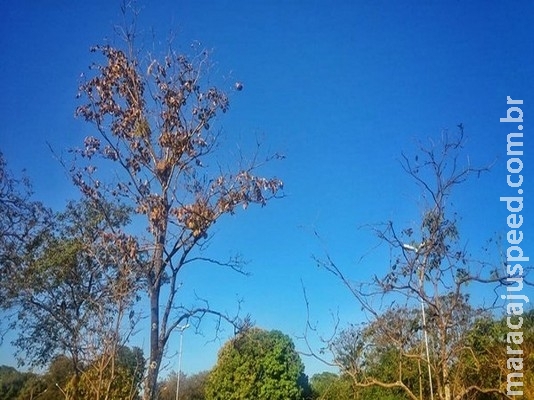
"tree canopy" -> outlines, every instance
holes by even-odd
[[[240,400],[251,399],[274,400],[302,400],[309,390],[307,380],[304,371],[304,366],[290,338],[279,331],[267,331],[256,328],[252,328],[241,333],[225,344],[219,353],[217,364],[209,375],[206,391],[206,400]]]

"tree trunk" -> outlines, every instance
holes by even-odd
[[[441,321],[439,326],[440,334],[440,347],[441,345],[440,353],[441,375],[442,382],[441,383],[442,392],[441,393],[441,398],[444,400],[451,400],[451,395],[449,377],[449,371],[447,349],[447,325],[445,321]]]
[[[150,306],[150,321],[151,325],[150,334],[150,359],[145,383],[144,394],[144,400],[155,400],[157,396],[157,381],[161,362],[164,350],[164,343],[160,342],[160,331],[161,329],[159,303],[162,283],[161,278],[164,271],[164,251],[166,240],[168,213],[167,201],[162,204],[163,215],[159,221],[159,225],[154,235],[155,241],[155,249],[152,258],[152,267],[148,274]]]
[[[445,400],[451,400],[451,394],[449,378],[449,369],[448,365],[444,362],[443,369],[443,376],[444,396]]]
[[[161,278],[163,266],[163,252],[165,239],[163,234],[158,237],[155,251],[153,255],[153,267],[149,274],[150,323],[151,325],[150,334],[150,355],[148,369],[145,382],[144,395],[144,400],[155,400],[157,396],[157,382],[163,351],[160,347],[159,335],[160,331],[160,316],[159,305],[161,285]]]
[[[419,390],[420,400],[423,400],[423,375],[421,365],[421,361],[422,360],[418,359],[418,364],[419,382]]]
[[[161,350],[159,346],[159,301],[160,285],[155,282],[149,293],[150,301],[150,321],[151,325],[150,336],[150,355],[147,373],[145,380],[144,397],[143,395],[144,400],[154,400],[156,397],[157,383],[157,379],[161,357]]]

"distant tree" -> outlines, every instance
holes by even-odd
[[[0,400],[9,400],[16,399],[19,394],[22,390],[25,384],[29,377],[25,374],[20,372],[14,368],[8,366],[2,365],[0,368]]]
[[[209,373],[208,370],[190,375],[182,374],[180,378],[180,383],[179,400],[203,400],[206,398],[205,394],[205,390]],[[177,378],[177,373],[172,373],[159,385],[158,400],[176,400]]]
[[[197,373],[186,377],[183,383],[184,384],[180,383],[180,391],[179,400],[205,400],[206,397],[205,392],[207,381],[209,374],[208,370],[203,372]]]
[[[433,397],[443,400],[457,400],[476,395],[494,395],[507,398],[502,382],[507,378],[500,376],[500,383],[485,381],[483,386],[474,385],[466,377],[460,362],[467,352],[473,351],[466,342],[466,336],[475,329],[479,317],[484,317],[496,303],[491,300],[484,304],[471,305],[468,289],[478,284],[487,284],[495,287],[506,284],[506,276],[501,261],[492,262],[477,259],[469,254],[465,244],[461,243],[457,214],[452,209],[452,191],[474,174],[478,175],[489,168],[474,168],[467,159],[463,163],[464,131],[460,124],[458,135],[450,135],[446,130],[439,140],[420,145],[419,153],[411,157],[402,154],[401,166],[421,189],[421,197],[426,203],[419,226],[409,226],[399,230],[392,221],[373,227],[374,232],[388,246],[391,257],[388,272],[382,276],[374,275],[371,282],[353,282],[330,256],[317,260],[320,265],[339,279],[355,298],[371,322],[367,326],[341,333],[341,337],[325,344],[333,353],[335,364],[352,377],[355,386],[361,388],[380,388],[392,394],[400,393],[413,400]],[[348,333],[357,339],[357,346],[342,337]],[[523,275],[525,285],[531,284],[526,280],[527,266]],[[350,346],[339,346],[340,341]],[[481,368],[478,374],[485,374]]]
[[[73,363],[71,359],[64,355],[57,355],[51,362],[47,371],[42,378],[46,387],[42,394],[39,395],[39,399],[50,400],[69,400],[74,396],[78,396],[78,393],[73,393],[73,383],[76,384],[76,377],[78,372],[73,367]]]
[[[208,79],[210,64],[208,51],[202,49],[191,57],[171,51],[160,59],[139,54],[134,46],[135,32],[126,25],[123,30],[126,41],[123,47],[109,45],[97,46],[91,50],[101,57],[92,67],[92,74],[81,84],[79,94],[83,101],[75,113],[96,127],[96,134],[85,138],[83,147],[77,150],[78,159],[73,172],[74,182],[85,196],[96,202],[107,200],[131,205],[139,215],[137,221],[144,224],[145,232],[136,238],[137,251],[147,254],[147,264],[141,267],[145,292],[150,303],[149,366],[144,386],[144,399],[155,399],[158,374],[169,339],[178,326],[188,320],[195,324],[208,313],[236,322],[236,318],[213,310],[206,301],[190,307],[178,301],[179,277],[185,266],[197,261],[205,261],[239,270],[243,267],[239,258],[233,258],[227,261],[216,260],[203,256],[198,252],[206,242],[209,229],[222,215],[235,213],[239,207],[245,208],[254,203],[264,205],[279,193],[283,183],[278,179],[255,176],[255,169],[263,163],[256,155],[249,161],[242,161],[232,174],[213,157],[220,132],[214,132],[215,117],[229,110],[229,98],[224,92],[211,85]]]
[[[19,396],[13,399],[22,400],[32,400],[36,398],[43,399],[43,395],[47,392],[47,386],[42,376],[34,373],[26,373],[26,379],[23,386],[18,395]]]
[[[172,371],[165,379],[158,382],[157,397],[158,400],[176,400],[176,390],[178,377],[178,373]],[[186,379],[186,374],[182,372],[180,374],[180,384]]]
[[[304,366],[290,338],[279,331],[267,331],[256,328],[252,328],[241,333],[225,344],[219,353],[217,364],[209,375],[206,393],[206,400],[227,400],[250,399],[275,400],[301,400],[310,390],[304,370]]]
[[[355,392],[352,386],[352,382],[350,378],[346,376],[340,376],[334,373],[328,372],[316,374],[310,378],[310,384],[313,400],[353,400],[355,397]]]
[[[145,365],[145,360],[141,349],[136,347],[132,348],[120,345],[114,358],[106,354],[95,360],[89,365],[85,367],[81,378],[80,387],[81,397],[88,400],[90,399],[95,400],[103,399],[110,400],[135,400],[140,397],[142,380],[144,375]]]

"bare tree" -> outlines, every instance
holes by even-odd
[[[191,57],[170,50],[160,59],[139,56],[134,47],[135,33],[128,28],[123,32],[126,40],[124,49],[109,45],[93,47],[92,51],[99,54],[103,61],[92,66],[93,75],[80,86],[80,95],[85,101],[75,113],[96,126],[97,135],[85,137],[84,146],[76,152],[81,158],[73,172],[74,181],[84,195],[97,202],[107,198],[114,202],[124,202],[132,205],[138,215],[143,217],[147,234],[136,237],[137,250],[146,254],[146,263],[139,268],[150,304],[150,343],[149,366],[145,382],[145,399],[155,399],[158,374],[167,344],[172,333],[181,323],[190,320],[198,322],[206,313],[236,322],[235,318],[214,310],[207,302],[189,308],[178,301],[179,277],[184,267],[195,262],[205,261],[241,271],[241,260],[235,257],[227,261],[214,260],[196,251],[207,241],[209,228],[225,214],[233,214],[240,206],[244,208],[253,203],[265,205],[269,199],[277,196],[283,183],[277,178],[268,179],[255,175],[255,169],[275,156],[260,160],[255,155],[248,163],[243,160],[233,174],[217,164],[213,157],[219,134],[212,131],[216,115],[229,110],[229,98],[224,92],[209,84],[208,75],[210,66],[209,53],[202,49]]]
[[[471,392],[492,393],[507,397],[502,387],[481,387],[472,385],[460,376],[462,368],[455,368],[464,352],[473,352],[466,343],[466,334],[476,326],[477,319],[484,316],[496,304],[471,306],[467,288],[480,283],[498,285],[505,284],[505,272],[499,262],[481,261],[472,257],[465,246],[460,243],[457,218],[453,211],[450,199],[454,189],[470,177],[487,171],[488,167],[478,168],[462,160],[464,141],[463,125],[459,125],[458,135],[451,135],[445,130],[438,141],[430,140],[428,145],[420,144],[418,154],[412,158],[402,153],[401,166],[419,187],[425,202],[425,210],[419,227],[409,227],[399,230],[392,221],[371,228],[379,239],[389,247],[392,256],[388,271],[384,276],[374,275],[371,282],[359,283],[352,281],[330,256],[316,261],[341,281],[362,307],[370,322],[366,327],[353,328],[342,334],[342,338],[349,334],[358,339],[359,346],[347,359],[347,341],[342,339],[327,340],[326,346],[334,353],[334,362],[351,375],[357,387],[377,387],[402,391],[409,399],[438,398],[443,400],[460,399]],[[377,373],[368,368],[373,355],[384,355],[393,352],[387,363],[394,366],[395,374]]]

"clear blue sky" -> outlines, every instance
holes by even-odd
[[[138,29],[148,35],[152,28],[163,45],[172,30],[176,49],[186,49],[194,40],[213,50],[219,75],[235,77],[244,83],[244,91],[232,97],[231,112],[220,119],[227,145],[243,141],[247,147],[260,136],[269,149],[286,154],[286,160],[269,165],[265,172],[283,178],[287,197],[262,209],[254,208],[218,223],[210,253],[223,258],[239,250],[249,261],[250,278],[202,267],[185,272],[185,302],[194,290],[220,308],[234,311],[237,298],[244,298],[243,312],[250,312],[259,326],[297,336],[303,333],[306,320],[301,279],[308,290],[313,318],[327,334],[331,311],[338,310],[343,322],[357,321],[362,317],[358,306],[335,280],[315,266],[311,254],[321,255],[323,244],[354,279],[363,280],[386,269],[389,251],[384,247],[372,250],[376,242],[369,231],[358,230],[358,226],[393,219],[400,225],[416,225],[422,206],[417,189],[401,170],[398,162],[400,151],[413,152],[415,138],[424,139],[462,122],[469,138],[468,151],[472,163],[496,162],[492,172],[461,187],[453,199],[462,216],[461,233],[474,251],[488,238],[505,231],[505,210],[498,197],[510,195],[505,182],[507,126],[498,122],[506,113],[506,95],[525,100],[525,247],[532,250],[534,231],[532,221],[534,169],[531,164],[534,74],[534,3],[530,1],[227,1],[142,1]],[[93,128],[74,118],[78,78],[94,60],[88,48],[112,35],[112,26],[121,20],[117,1],[11,1],[0,3],[0,117],[0,146],[12,171],[26,170],[34,185],[35,197],[58,210],[78,194],[47,147],[48,142],[58,153],[83,141]],[[209,321],[204,326],[205,338],[186,331],[182,366],[187,373],[211,368],[221,342],[205,343],[213,334]],[[12,364],[11,349],[5,342],[0,349],[0,363]],[[325,368],[305,358],[309,375]],[[148,340],[142,332],[134,340],[146,347]],[[311,233],[316,228],[325,241],[320,244]],[[178,336],[172,341],[171,352],[177,350]],[[176,357],[168,361],[170,369],[176,365]]]

